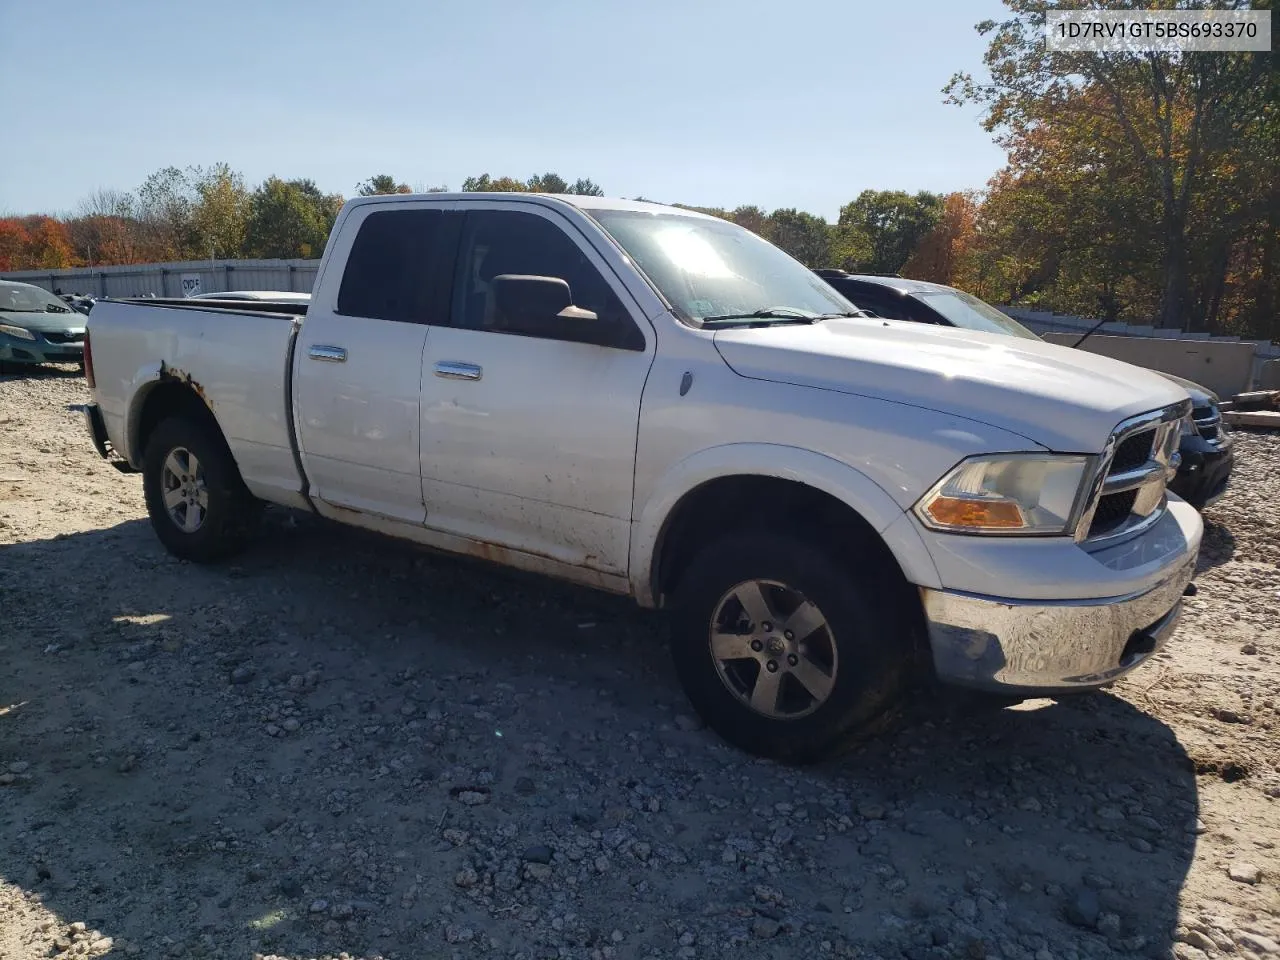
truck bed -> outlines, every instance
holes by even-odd
[[[302,481],[295,454],[290,396],[292,352],[300,315],[305,314],[306,304],[286,303],[139,299],[99,301],[87,321],[98,398],[111,446],[138,469],[144,453],[136,439],[142,412],[152,391],[167,383],[181,382],[189,386],[215,413],[248,488],[257,495],[281,500],[281,494],[296,493],[301,504]]]

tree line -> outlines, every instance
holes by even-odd
[[[841,207],[836,223],[795,208],[681,206],[734,221],[778,245],[807,265],[914,277],[958,286],[992,302],[1248,337],[1280,339],[1280,70],[1272,53],[1107,54],[1049,52],[1042,37],[1047,0],[1004,0],[1009,18],[976,25],[989,40],[986,80],[958,73],[943,91],[948,101],[984,106],[983,124],[1007,152],[1007,164],[980,190],[941,194],[926,191],[866,190]],[[270,177],[252,189],[225,163],[206,168],[164,168],[131,192],[100,190],[84,200],[74,215],[0,218],[0,270],[237,257],[319,257],[344,197],[322,192],[311,180]],[[547,173],[524,178],[483,174],[463,180],[462,191],[518,191],[602,195],[596,182]],[[442,191],[445,187],[414,187],[381,173],[355,186],[357,195]],[[1109,8],[1137,6],[1130,0],[1109,0]]]

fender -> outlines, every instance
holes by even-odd
[[[126,395],[129,399],[129,405],[124,416],[122,425],[123,435],[119,444],[113,443],[117,450],[121,451],[134,469],[140,469],[143,451],[135,448],[142,411],[145,406],[147,396],[161,380],[165,369],[164,361],[151,361],[139,367],[134,373],[126,388]]]
[[[633,594],[642,606],[656,607],[654,575],[657,551],[666,522],[684,496],[703,484],[722,477],[749,475],[773,477],[805,484],[833,496],[859,514],[883,538],[910,583],[937,588],[941,586],[936,566],[912,520],[883,488],[860,471],[833,458],[801,448],[769,443],[736,443],[704,449],[674,464],[656,483],[643,509],[633,515],[629,561]]]

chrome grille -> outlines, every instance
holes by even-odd
[[[47,342],[57,344],[76,343],[83,342],[85,336],[84,332],[65,333],[45,332],[41,334]]]
[[[1173,462],[1180,440],[1182,420],[1190,414],[1191,402],[1187,401],[1128,419],[1116,427],[1096,465],[1085,506],[1076,529],[1076,539],[1096,542],[1135,532],[1152,524],[1163,514],[1166,504],[1165,487],[1174,472]]]

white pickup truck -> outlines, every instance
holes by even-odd
[[[88,426],[99,452],[143,473],[147,506],[159,540],[180,558],[213,562],[243,547],[264,501],[315,512],[330,519],[630,596],[643,606],[669,609],[677,674],[696,709],[727,740],[760,754],[797,762],[827,756],[869,731],[917,677],[1019,697],[1101,687],[1144,661],[1168,639],[1190,586],[1203,529],[1197,511],[1165,490],[1191,402],[1170,380],[1130,365],[1036,341],[869,318],[795,260],[742,227],[672,207],[599,198],[501,194],[356,198],[340,212],[308,304],[102,300],[87,323]]]

